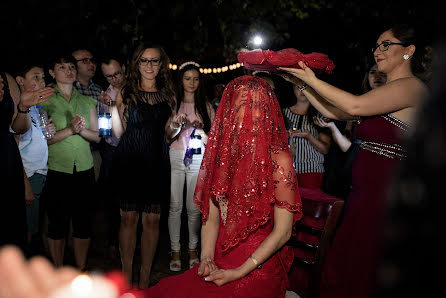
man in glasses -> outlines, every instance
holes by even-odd
[[[100,100],[100,113],[109,113],[109,106],[114,105],[117,94],[122,90],[126,82],[125,75],[125,65],[119,62],[117,58],[107,57],[101,61],[101,69],[103,74],[109,85],[105,92],[102,93]],[[107,254],[109,258],[113,260],[118,258],[119,244],[118,238],[120,223],[120,215],[119,202],[112,201],[110,202],[105,202],[105,210],[107,218],[107,244],[106,246],[108,250]],[[105,140],[102,157],[102,164],[100,173],[99,182],[105,186],[100,189],[111,190],[110,174],[113,154],[120,140],[112,132],[112,136],[108,136],[104,137]],[[107,195],[108,198],[112,198],[115,196]]]
[[[94,83],[92,79],[95,75],[97,66],[94,58],[92,54],[89,50],[82,48],[73,51],[72,54],[76,61],[77,73],[77,77],[74,85],[76,88],[82,95],[89,96],[95,99],[99,102],[102,89],[99,85]],[[91,143],[91,148],[94,161],[94,168],[96,181],[98,180],[101,164],[100,144],[95,143]]]
[[[101,87],[93,82],[92,79],[95,75],[97,66],[94,58],[91,52],[85,49],[78,49],[71,53],[75,59],[77,63],[77,78],[74,84],[80,93],[86,96],[90,96],[98,100],[99,100],[102,91]]]
[[[107,57],[102,60],[101,65],[101,69],[103,74],[109,85],[105,92],[100,95],[100,113],[109,113],[109,106],[113,105],[117,95],[122,89],[126,82],[125,79],[125,65],[121,63],[116,58]],[[117,141],[112,143],[108,142],[110,138],[106,139],[107,143],[117,145]]]
[[[101,69],[103,74],[105,78],[108,82],[110,84],[105,93],[109,95],[114,102],[117,92],[120,92],[125,83],[125,65],[120,63],[117,59],[111,58],[105,58],[101,64]]]

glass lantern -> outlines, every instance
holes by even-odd
[[[199,135],[193,135],[195,136],[191,137],[189,145],[193,154],[201,154],[201,144],[202,144],[201,140],[201,136]]]
[[[111,114],[109,113],[101,113],[98,115],[99,136],[101,137],[110,136],[112,135],[112,123]]]

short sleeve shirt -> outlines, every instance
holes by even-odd
[[[93,159],[90,148],[90,142],[79,135],[71,135],[63,140],[49,146],[48,151],[48,168],[52,170],[72,174],[75,166],[77,172],[87,170],[93,167]],[[56,127],[56,131],[64,129],[70,126],[73,118],[78,114],[85,118],[85,127],[90,128],[90,110],[96,106],[97,101],[91,97],[87,96],[81,95],[77,89],[73,88],[71,99],[67,101],[56,85],[54,90],[54,94],[50,97],[49,101],[41,103],[42,108],[46,110],[53,123]]]
[[[38,110],[35,105],[30,108],[31,124],[30,129],[25,133],[20,135],[18,144],[22,161],[27,177],[31,177],[36,173],[43,175],[47,175],[48,144],[46,140],[43,136],[42,129],[40,123]]]

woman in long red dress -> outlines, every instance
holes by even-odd
[[[284,123],[278,102],[270,86],[263,79],[251,76],[244,76],[231,81],[225,90],[210,132],[209,139],[199,174],[194,199],[202,214],[201,263],[183,274],[165,278],[153,287],[145,290],[145,297],[285,297],[287,276],[293,257],[291,249],[284,245],[291,235],[294,222],[301,217],[301,203],[291,157],[288,148]]]
[[[379,248],[383,229],[382,220],[387,189],[398,161],[405,158],[407,152],[403,146],[405,133],[410,125],[419,106],[428,95],[428,89],[424,82],[415,75],[423,71],[417,67],[423,52],[421,47],[416,47],[415,31],[407,25],[397,25],[381,33],[373,50],[378,70],[387,74],[387,83],[364,94],[357,96],[339,89],[317,78],[312,70],[303,63],[299,63],[300,68],[281,68],[296,77],[295,84],[299,85],[315,108],[328,118],[345,120],[356,119],[355,133],[362,142],[352,169],[352,186],[350,194],[346,202],[343,222],[337,232],[331,248],[327,255],[323,282],[322,297],[353,297],[358,298],[373,297]]]

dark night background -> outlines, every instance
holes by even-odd
[[[399,22],[408,22],[424,32],[422,36],[426,43],[433,44],[445,31],[440,8],[433,0],[418,1],[408,0],[343,1],[313,0],[247,0],[243,1],[211,0],[181,1],[130,0],[116,1],[89,0],[67,1],[59,0],[43,1],[19,1],[3,0],[0,4],[1,42],[0,69],[13,73],[15,65],[28,57],[37,57],[44,59],[56,48],[87,47],[97,57],[110,52],[126,57],[132,50],[134,44],[141,39],[156,41],[163,45],[173,64],[185,59],[192,59],[199,62],[203,67],[219,67],[235,63],[237,50],[247,45],[249,38],[259,32],[267,42],[261,48],[275,50],[292,47],[304,52],[320,52],[328,54],[336,65],[334,72],[327,79],[338,86],[356,93],[359,89],[363,74],[372,57],[370,50],[380,33],[390,25]],[[222,74],[205,75],[208,83],[225,83],[244,72],[240,69]],[[102,76],[99,68],[95,80],[103,84]]]

